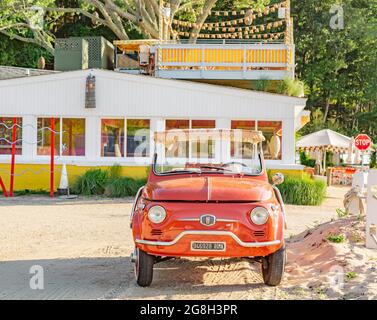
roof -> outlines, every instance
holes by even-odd
[[[299,149],[309,149],[322,148],[338,150],[346,150],[350,147],[351,138],[344,135],[336,132],[329,129],[324,129],[305,136],[298,140],[296,147]]]
[[[74,116],[80,116],[87,114],[94,116],[127,116],[141,119],[146,116],[159,118],[163,116],[172,119],[190,118],[207,119],[222,119],[231,118],[235,120],[250,119],[250,118],[268,121],[279,121],[284,120],[291,122],[298,117],[305,106],[306,99],[249,90],[225,87],[188,81],[155,78],[149,76],[125,74],[108,70],[89,69],[56,73],[42,76],[18,78],[0,81],[0,107],[3,116],[19,114]],[[96,79],[96,99],[97,105],[94,110],[84,109],[86,81],[88,75],[94,75]]]
[[[0,66],[0,80],[6,80],[10,79],[28,77],[33,76],[37,76],[51,74],[58,73],[58,71],[46,70],[35,69],[27,68],[16,67],[4,66]]]
[[[143,45],[155,45],[159,43],[160,41],[161,40],[153,39],[142,39],[140,40],[118,40],[113,42],[113,44],[123,51],[139,51],[140,46]]]
[[[137,83],[142,83],[145,85],[159,85],[172,88],[181,89],[210,92],[238,97],[242,97],[254,99],[261,98],[273,101],[279,104],[284,103],[299,106],[303,109],[306,104],[307,98],[294,97],[286,95],[261,91],[252,90],[212,84],[187,80],[183,80],[159,78],[151,76],[129,74],[116,71],[101,69],[95,69],[79,70],[60,72],[41,70],[29,69],[35,71],[42,71],[40,75],[47,75],[44,77],[36,77],[42,82],[49,80],[55,81],[56,80],[81,77],[84,75],[92,73],[116,80],[122,80],[131,81]],[[36,79],[29,79],[30,77],[25,76],[21,79],[15,79],[8,83],[4,81],[0,81],[0,87],[11,85],[21,85],[29,83],[36,83]],[[19,68],[24,70],[24,68]]]

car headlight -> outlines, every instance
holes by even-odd
[[[148,217],[151,222],[156,224],[160,223],[164,221],[166,217],[166,211],[162,206],[156,205],[152,207],[151,207],[148,212]]]
[[[262,225],[266,223],[269,217],[269,212],[263,207],[257,207],[253,209],[250,214],[250,217],[253,223],[257,225]]]

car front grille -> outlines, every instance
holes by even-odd
[[[162,235],[162,231],[159,229],[152,229],[151,231],[151,235],[155,236],[159,236]]]
[[[254,231],[254,236],[257,237],[264,237],[265,235],[265,231],[264,230],[260,230],[258,231]]]

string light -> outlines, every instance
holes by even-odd
[[[258,8],[257,10],[258,14],[261,13],[267,15],[271,12],[272,13],[276,12],[276,8],[277,9],[281,7],[285,7],[286,4],[284,0],[283,2],[270,5],[265,7],[264,11],[263,13],[261,8]],[[234,16],[245,15],[245,10],[246,9],[243,9],[238,12],[234,10],[230,11],[211,11],[211,14],[218,16],[229,16],[230,14]],[[249,10],[254,10],[252,9],[246,10],[246,14]]]
[[[207,30],[212,33],[199,33],[197,38],[206,39],[237,39],[235,38],[244,39],[259,39],[263,42],[271,41],[279,39],[282,35],[286,37],[285,32],[271,32],[271,29],[277,29],[287,22],[283,19],[258,25],[252,25],[256,18],[266,16],[276,12],[279,8],[287,6],[286,1],[268,6],[263,9],[260,8],[236,11],[211,11],[210,14],[217,16],[234,16],[238,18],[224,21],[203,23],[201,24],[172,19],[172,24],[187,30],[173,30],[173,34],[178,37],[179,36],[189,37],[190,35],[188,28],[193,28],[201,30]],[[215,34],[211,32],[215,30]],[[217,33],[221,31],[223,33]]]

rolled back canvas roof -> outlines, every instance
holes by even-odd
[[[176,130],[172,130],[159,132],[155,132],[154,139],[156,143],[169,144],[174,143],[178,141],[187,141],[192,140],[196,141],[203,140],[214,140],[218,139],[227,140],[238,142],[246,142],[250,143],[255,144],[265,141],[265,137],[261,131],[254,130],[212,129],[178,129]]]

